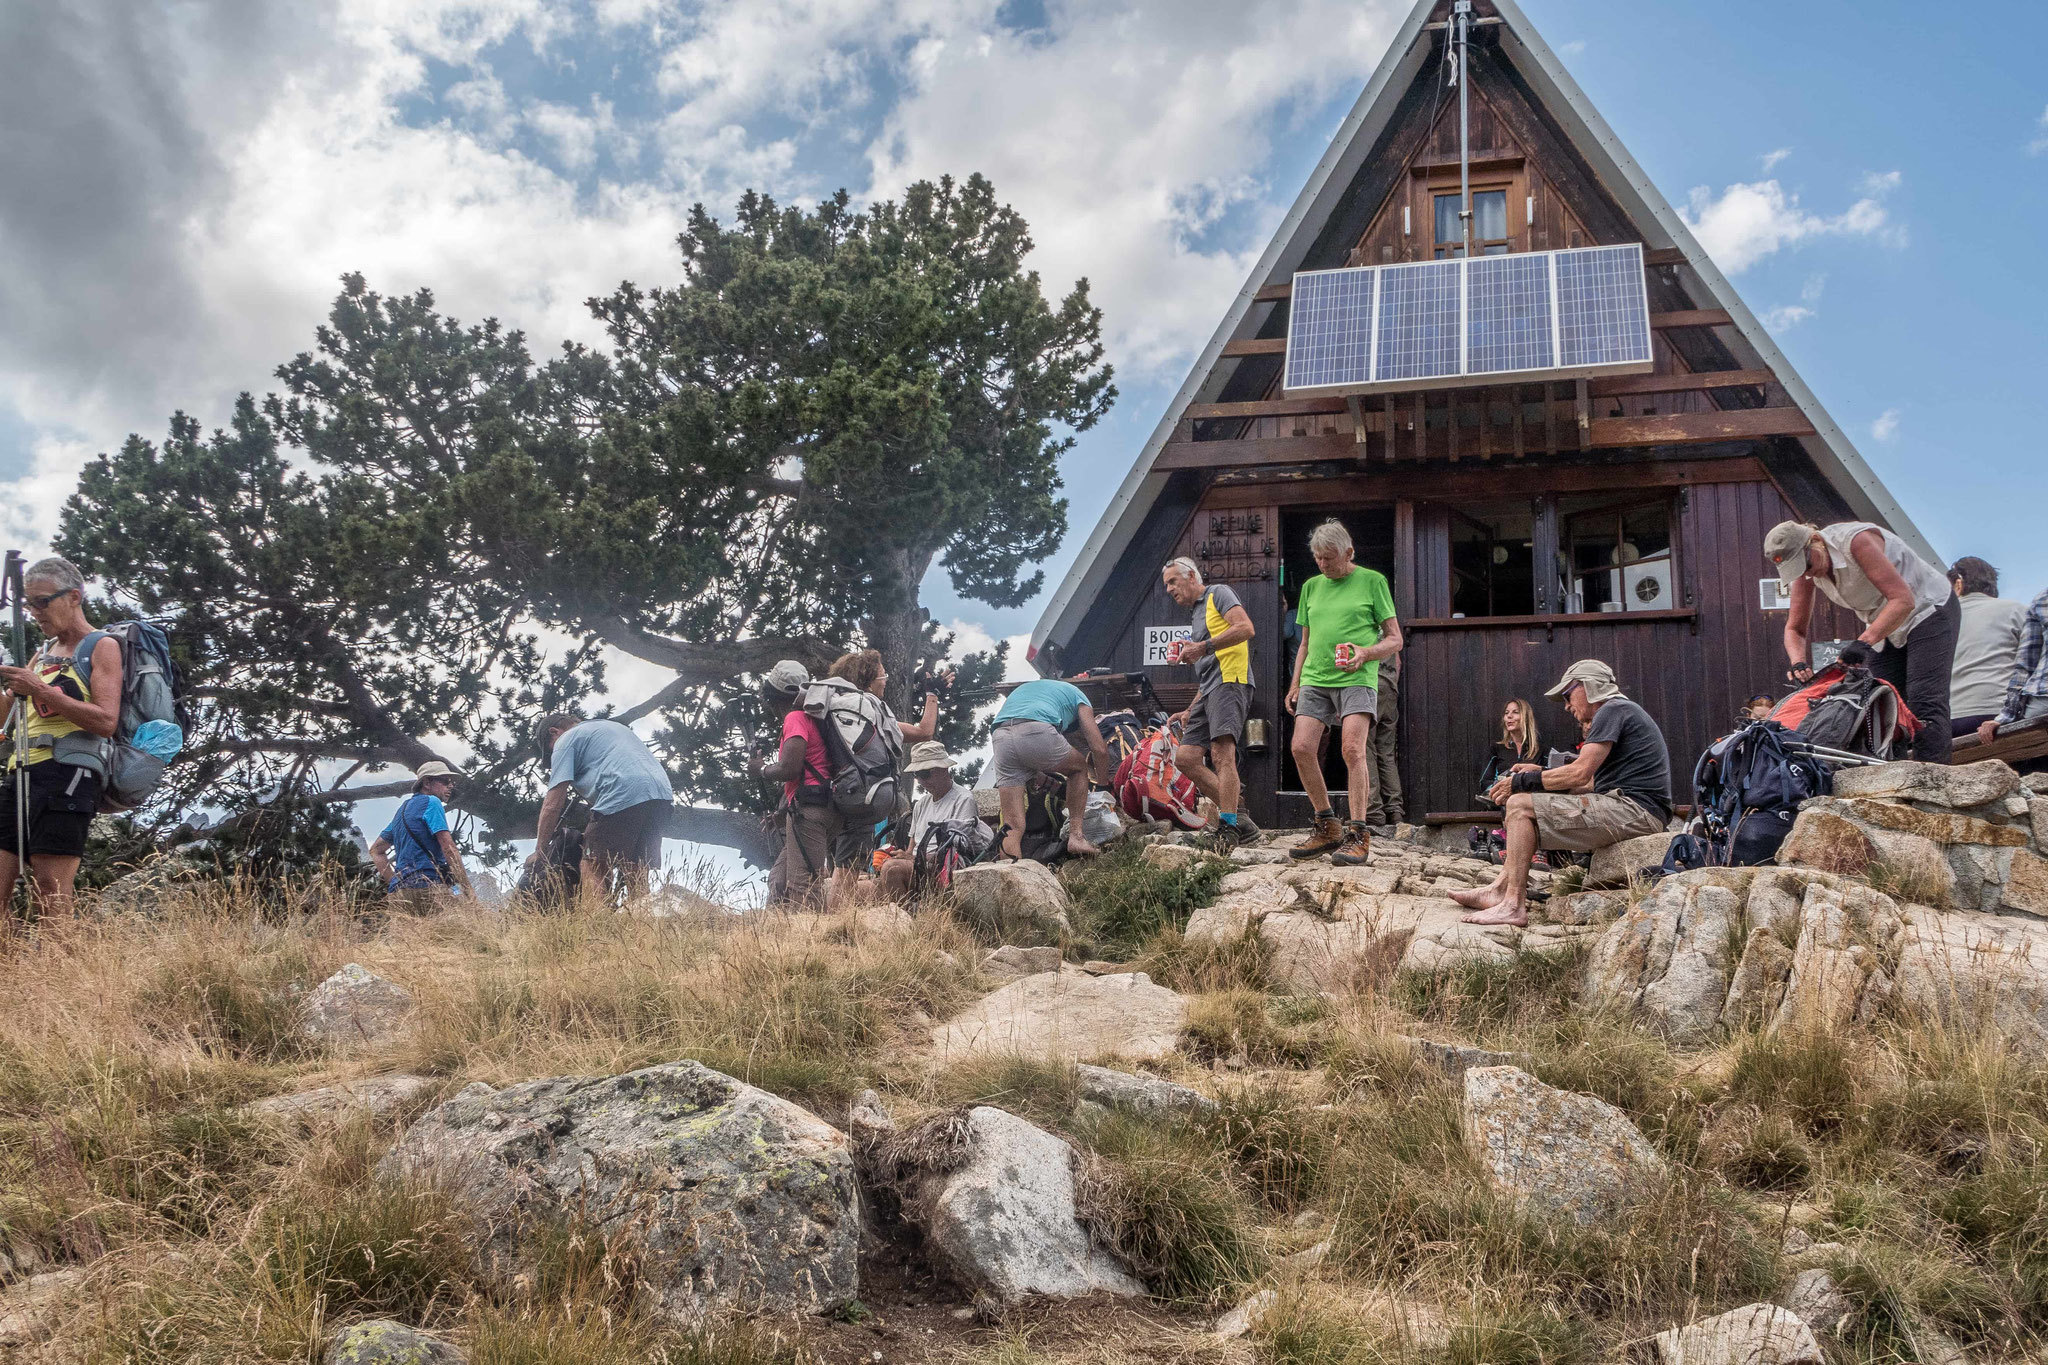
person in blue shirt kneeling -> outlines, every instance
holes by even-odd
[[[474,898],[475,892],[448,825],[444,802],[452,793],[459,773],[436,759],[416,769],[413,793],[404,801],[369,852],[386,890],[404,897],[416,914],[434,908],[435,891],[447,885],[459,886],[466,897]]]

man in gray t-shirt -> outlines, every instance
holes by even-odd
[[[1559,696],[1587,732],[1576,759],[1552,769],[1521,763],[1497,780],[1487,797],[1503,806],[1507,848],[1501,871],[1490,885],[1452,893],[1451,898],[1472,911],[1464,920],[1485,925],[1525,925],[1529,865],[1538,848],[1588,852],[1632,838],[1662,833],[1671,811],[1669,754],[1662,732],[1641,706],[1622,696],[1612,668],[1597,659],[1575,662],[1547,695]]]
[[[624,892],[646,891],[649,871],[661,862],[661,838],[673,803],[673,791],[666,771],[645,743],[626,726],[611,720],[585,720],[567,713],[545,717],[535,729],[539,749],[549,768],[549,787],[539,818],[532,864],[542,861],[562,819],[572,787],[589,805],[593,816],[585,830],[581,872],[583,887],[608,892],[612,873],[618,872]]]

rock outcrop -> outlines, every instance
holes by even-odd
[[[935,1258],[971,1290],[1006,1304],[1037,1296],[1072,1298],[1100,1292],[1123,1296],[1141,1296],[1145,1289],[1116,1259],[1093,1243],[1076,1210],[1076,1153],[1064,1140],[1002,1110],[985,1106],[969,1109],[949,1136],[950,1160],[917,1181],[903,1202],[905,1211],[920,1227]]]
[[[1027,860],[1011,862],[984,863],[961,869],[954,874],[952,889],[956,910],[970,925],[1003,943],[1054,944],[1071,934],[1068,897],[1056,874],[1043,864]]]
[[[1620,1111],[1596,1097],[1553,1089],[1513,1066],[1473,1068],[1464,1073],[1463,1128],[1466,1142],[1481,1162],[1494,1186],[1534,1211],[1585,1225],[1609,1219],[1633,1200],[1653,1191],[1665,1175],[1665,1164],[1634,1124]]]
[[[860,1224],[852,1158],[846,1136],[791,1103],[687,1060],[606,1078],[562,1077],[527,1082],[496,1091],[474,1085],[414,1123],[379,1164],[380,1176],[426,1180],[447,1189],[480,1220],[480,1257],[488,1273],[517,1273],[524,1230],[535,1222],[586,1220],[631,1242],[640,1256],[642,1283],[656,1310],[683,1322],[723,1306],[826,1312],[856,1297]]]
[[[1624,888],[1647,867],[1658,867],[1662,865],[1673,836],[1667,832],[1628,839],[1597,850],[1592,853],[1584,885],[1589,888]]]
[[[934,1060],[942,1064],[974,1056],[1015,1054],[1067,1061],[1118,1056],[1134,1060],[1154,1060],[1173,1050],[1187,1019],[1187,1002],[1182,996],[1151,981],[1144,972],[1097,975],[1064,966],[1057,971],[1023,977],[1002,987],[934,1030]]]
[[[1658,1334],[1654,1343],[1659,1365],[1824,1365],[1821,1349],[1808,1326],[1789,1310],[1776,1305],[1757,1303]]]
[[[327,1365],[465,1365],[467,1356],[451,1344],[436,1336],[388,1319],[377,1319],[350,1324],[330,1334],[323,1359]]]
[[[329,1047],[342,1048],[383,1039],[403,1029],[412,1008],[412,997],[403,988],[355,963],[348,963],[309,993],[302,1007],[302,1029],[309,1039]]]
[[[1526,929],[1465,924],[1463,909],[1446,897],[1449,891],[1489,881],[1496,870],[1482,860],[1431,854],[1392,844],[1376,851],[1370,866],[1346,868],[1320,862],[1291,865],[1258,863],[1238,868],[1223,879],[1216,902],[1193,913],[1185,933],[1192,942],[1225,942],[1255,933],[1271,952],[1270,968],[1277,985],[1296,992],[1340,991],[1379,981],[1397,971],[1438,972],[1470,963],[1507,963],[1522,953],[1558,950],[1596,931],[1580,924],[1537,923]]]

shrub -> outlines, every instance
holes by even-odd
[[[1232,866],[1226,858],[1206,857],[1189,869],[1163,869],[1145,861],[1138,841],[1126,838],[1112,843],[1100,857],[1069,863],[1061,875],[1074,907],[1076,934],[1102,950],[1130,956],[1163,930],[1183,930],[1193,911],[1212,902],[1222,879]]]
[[[1075,1204],[1092,1237],[1123,1259],[1155,1292],[1166,1298],[1207,1302],[1254,1279],[1262,1265],[1251,1207],[1215,1149],[1191,1131],[1114,1113],[1094,1124],[1086,1136],[1094,1155],[1082,1165]]]
[[[1857,1069],[1845,1043],[1829,1034],[1776,1033],[1743,1039],[1737,1050],[1727,1086],[1730,1094],[1765,1109],[1783,1110],[1810,1136],[1820,1137],[1836,1133],[1858,1113],[1860,1088]]]
[[[1555,952],[1521,954],[1505,963],[1477,962],[1438,972],[1402,972],[1394,981],[1394,1002],[1419,1018],[1472,1033],[1569,1017],[1589,947],[1579,943]]]

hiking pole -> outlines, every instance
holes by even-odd
[[[15,693],[10,708],[7,728],[12,744],[11,760],[14,785],[17,864],[17,876],[25,880],[29,870],[27,843],[28,807],[28,770],[22,749],[26,698]],[[27,667],[25,626],[23,618],[23,557],[19,550],[8,550],[5,557],[4,569],[0,569],[0,592],[11,605],[11,641],[13,661],[17,667]]]

